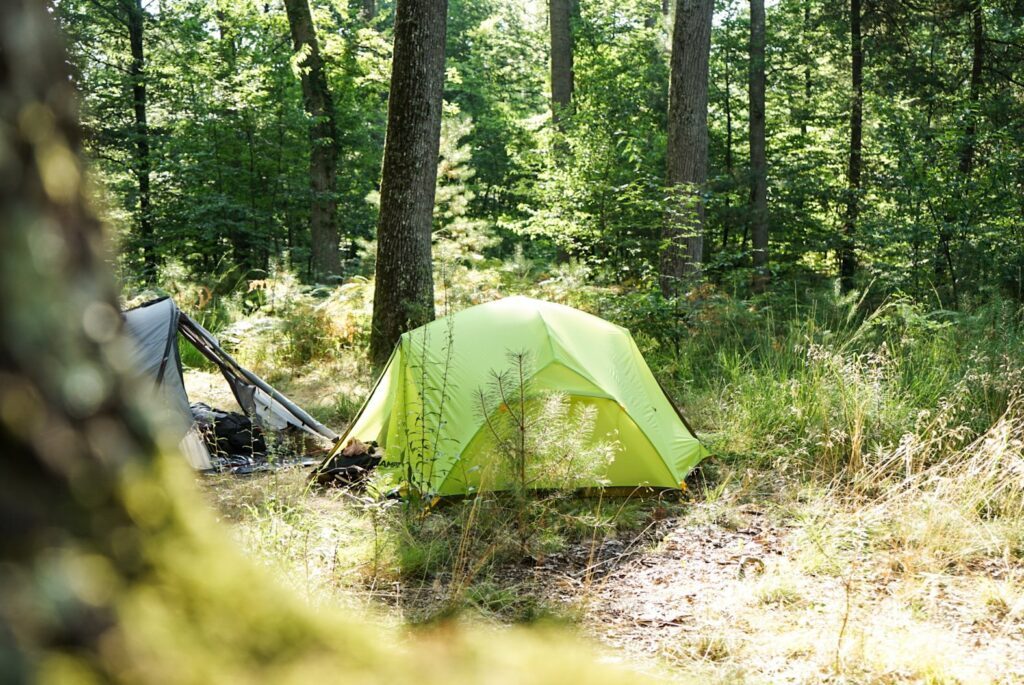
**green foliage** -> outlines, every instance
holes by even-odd
[[[828,477],[876,466],[909,435],[933,435],[953,450],[993,424],[1005,410],[1014,395],[1021,366],[1022,312],[1004,300],[970,314],[930,310],[907,299],[893,298],[871,309],[862,298],[815,294],[808,299],[787,301],[778,295],[757,305],[725,298],[709,298],[681,330],[687,342],[676,349],[657,343],[643,345],[656,374],[668,380],[669,392],[682,402],[699,429],[707,425],[715,432],[706,436],[718,454],[734,458],[751,457],[768,467],[820,473]]]
[[[547,26],[545,6],[528,0],[452,0],[447,37],[447,76],[435,227],[437,256],[443,263],[479,267],[487,260],[522,254],[541,263],[572,256],[584,261],[594,279],[643,289],[655,282],[666,203],[664,185],[670,19],[648,2],[599,0],[583,4],[574,18],[574,92],[572,109],[553,127],[547,97]],[[971,96],[972,21],[969,4],[920,5],[865,6],[865,174],[856,239],[864,284],[922,299],[938,297],[941,307],[969,309],[997,294],[1021,299],[1024,263],[1017,187],[1022,183],[1020,99],[1014,95],[1024,63],[1019,16],[1004,3],[984,6],[985,51],[981,87]],[[231,271],[238,278],[257,278],[283,255],[303,278],[307,274],[309,197],[307,128],[284,12],[276,5],[172,0],[147,9],[145,25],[152,181],[153,242],[162,259],[183,264],[194,279]],[[772,273],[783,280],[831,276],[848,194],[849,22],[846,5],[805,0],[781,0],[767,7],[767,119]],[[370,25],[342,0],[313,0],[313,13],[338,114],[340,145],[338,209],[347,274],[372,272],[377,185],[385,123],[393,8],[387,5]],[[76,81],[83,94],[87,143],[108,215],[118,228],[123,281],[154,281],[140,263],[140,215],[126,30],[113,16],[87,0],[59,0],[54,11],[69,37]],[[707,275],[719,288],[743,297],[750,284],[749,167],[747,139],[747,46],[749,26],[746,4],[719,2],[712,34],[709,86],[710,176],[705,190]],[[640,297],[641,308],[663,306]]]

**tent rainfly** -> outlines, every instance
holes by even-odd
[[[184,385],[177,343],[179,334],[220,369],[239,405],[245,413],[266,428],[277,430],[294,427],[313,435],[334,442],[338,436],[256,375],[240,365],[221,347],[216,338],[198,323],[179,310],[171,298],[165,297],[148,302],[123,313],[125,330],[134,344],[135,365],[142,375],[153,379],[173,412],[181,419],[178,424],[182,430],[181,449],[191,465],[200,470],[212,468],[209,452],[195,428],[189,401]]]
[[[494,439],[481,410],[480,393],[497,373],[509,368],[508,353],[525,352],[530,362],[530,391],[563,393],[573,407],[576,403],[593,406],[596,416],[590,441],[597,442],[613,434],[620,445],[602,480],[612,486],[679,487],[689,471],[708,454],[652,374],[628,330],[570,307],[523,297],[510,297],[463,310],[404,334],[371,393],[348,430],[336,444],[333,456],[352,438],[365,442],[376,441],[385,451],[380,468],[391,469],[401,480],[410,474],[430,492],[440,495],[463,494],[478,488],[499,488],[503,485],[480,481],[494,455]],[[422,441],[423,428],[437,433]]]

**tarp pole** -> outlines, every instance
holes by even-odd
[[[215,355],[222,355],[224,360],[230,364],[234,371],[258,388],[262,390],[310,428],[323,437],[333,442],[339,437],[336,433],[319,422],[258,376],[243,367],[226,352],[204,328],[182,312],[179,325],[183,333],[187,332],[192,334],[189,338],[191,342],[195,343],[191,336],[199,336],[211,349],[204,349],[199,346],[195,346],[213,361],[218,360],[211,358]]]

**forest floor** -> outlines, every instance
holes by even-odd
[[[1024,682],[1024,566],[1009,561],[937,572],[916,571],[890,553],[878,552],[832,559],[829,537],[851,534],[849,512],[824,513],[833,503],[824,498],[734,496],[678,502],[635,501],[627,525],[604,536],[572,540],[542,559],[520,559],[493,566],[468,580],[444,570],[429,574],[400,572],[408,547],[398,518],[376,517],[342,493],[306,490],[303,470],[289,469],[247,478],[223,475],[203,478],[203,488],[223,517],[230,522],[242,547],[315,605],[357,607],[396,625],[413,625],[457,617],[494,626],[533,620],[563,623],[615,651],[602,650],[605,658],[657,676],[696,682],[894,682],[959,683]],[[451,609],[455,592],[461,598],[456,612]]]
[[[538,554],[516,554],[506,522],[474,518],[473,500],[445,501],[427,513],[406,511],[401,504],[307,488],[305,471],[293,467],[242,477],[223,474],[200,478],[202,490],[245,551],[313,605],[354,608],[406,629],[446,620],[472,621],[498,629],[510,623],[556,622],[604,646],[602,658],[680,682],[889,683],[1024,683],[1024,509],[1020,497],[1024,445],[1024,404],[1015,401],[1022,365],[996,346],[988,356],[955,348],[959,338],[988,341],[1001,327],[979,318],[973,339],[957,327],[950,332],[903,312],[897,317],[896,336],[875,355],[850,352],[841,341],[868,337],[875,322],[809,347],[805,341],[818,324],[795,325],[784,337],[765,324],[765,336],[730,346],[734,332],[714,355],[719,382],[690,395],[699,428],[708,425],[723,457],[707,463],[706,478],[680,500],[571,498],[547,506]],[[243,349],[239,358],[328,425],[340,428],[353,416],[372,381],[361,356],[346,347],[311,361],[280,363],[304,338],[275,332]],[[844,480],[840,473],[801,471],[801,464],[827,462],[857,440],[888,481]],[[185,383],[191,398],[223,409],[238,410],[217,372],[188,370]],[[677,359],[653,358],[665,376],[688,374]],[[348,321],[340,315],[292,318],[292,328],[301,333],[310,321]],[[905,482],[898,474],[914,459],[943,469],[920,470]],[[750,362],[750,349],[761,350],[767,360]],[[875,432],[870,445],[863,437],[866,424]],[[1024,349],[1009,335],[1006,350]],[[979,368],[957,366],[965,358]],[[745,323],[737,331],[761,330]]]

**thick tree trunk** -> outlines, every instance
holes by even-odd
[[[661,289],[666,296],[679,294],[688,280],[694,280],[700,276],[703,251],[704,209],[702,194],[707,177],[708,132],[707,128],[708,70],[712,18],[714,0],[677,0],[675,26],[673,30],[669,100],[667,165],[668,209],[662,235],[663,243],[660,274]]]
[[[385,364],[401,333],[434,319],[431,243],[432,216],[435,197],[444,80],[447,0],[399,0],[396,8],[394,50],[381,187],[375,290],[371,339],[371,357],[376,366]]]
[[[114,644],[115,599],[125,576],[140,577],[147,569],[138,553],[141,545],[123,498],[125,461],[156,452],[139,412],[125,408],[133,395],[122,381],[111,376],[110,366],[124,366],[124,341],[116,341],[120,320],[112,281],[103,272],[100,230],[82,186],[73,88],[44,4],[30,0],[0,1],[0,185],[0,354],[0,535],[0,676],[0,682],[22,682],[42,677],[38,664],[50,657],[100,660],[101,645]],[[88,575],[82,570],[59,572],[47,589],[40,578],[58,557],[75,564],[86,558],[103,559],[106,589],[102,598],[90,601],[74,591],[74,581]],[[128,19],[138,4],[123,5],[131,32],[133,93],[145,142],[145,106],[140,16]],[[33,258],[32,246],[45,236],[46,259]],[[77,678],[112,680],[83,670]],[[118,552],[115,531],[124,531]]]
[[[857,268],[856,237],[860,203],[862,158],[863,80],[863,60],[861,26],[861,0],[850,0],[851,74],[852,94],[850,108],[850,141],[848,173],[847,203],[838,256],[839,266],[840,287],[844,293],[853,289],[854,277]]]
[[[144,24],[145,14],[140,0],[130,0],[125,6],[131,54],[130,72],[132,89],[134,120],[134,168],[139,196],[139,237],[143,251],[145,275],[148,280],[154,278],[158,261],[152,220],[150,183],[151,167],[150,141],[147,117],[147,100],[144,41]]]
[[[310,182],[312,198],[310,214],[311,236],[311,268],[314,279],[323,279],[340,274],[339,234],[337,224],[336,169],[339,151],[335,112],[309,6],[308,0],[284,0],[295,52],[304,55],[299,63],[304,104],[307,114],[312,118],[310,129]]]
[[[753,284],[755,291],[761,291],[767,286],[769,275],[767,267],[768,259],[768,242],[769,232],[767,202],[767,173],[765,127],[765,21],[764,0],[750,0],[750,18],[749,137],[751,172],[751,210],[754,276]]]
[[[549,0],[550,28],[550,54],[552,110],[553,118],[557,125],[563,115],[571,112],[571,103],[574,86],[573,57],[572,18],[574,0]]]

